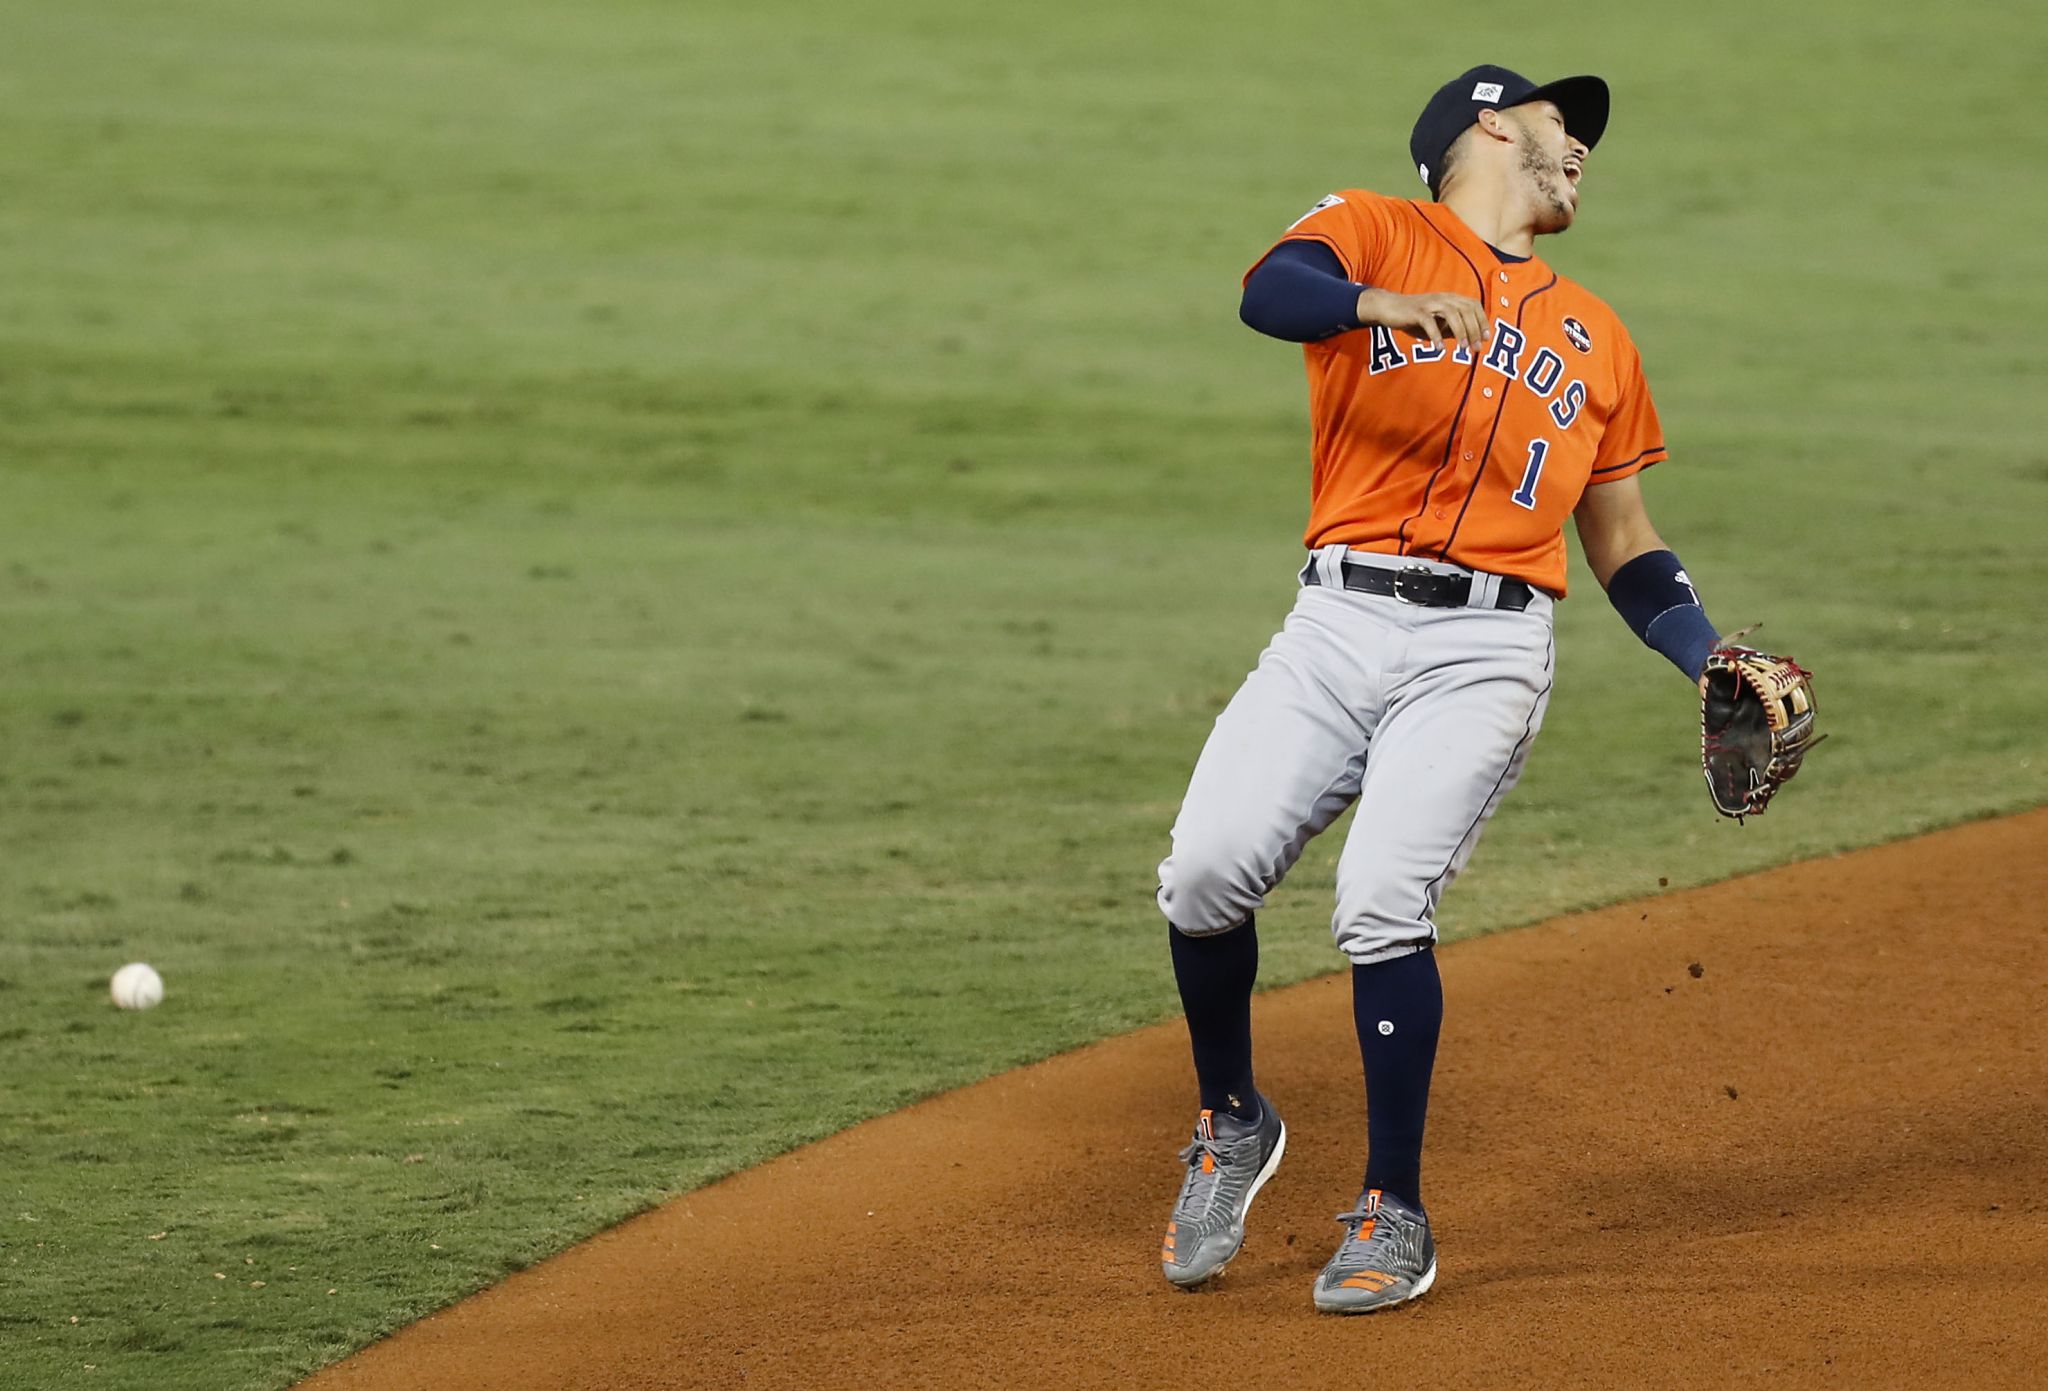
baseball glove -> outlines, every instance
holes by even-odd
[[[1716,811],[1738,820],[1764,812],[1775,791],[1797,773],[1806,754],[1822,737],[1815,730],[1815,706],[1811,675],[1788,657],[1776,656],[1735,643],[1748,629],[1723,642],[1708,657],[1701,675],[1703,771]]]

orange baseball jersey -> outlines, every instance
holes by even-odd
[[[1588,485],[1622,479],[1666,457],[1659,423],[1634,344],[1609,306],[1538,259],[1505,262],[1448,207],[1349,189],[1326,198],[1288,230],[1282,240],[1314,240],[1332,249],[1353,281],[1402,294],[1445,292],[1480,299],[1494,323],[1485,344],[1440,344],[1376,326],[1305,344],[1313,427],[1312,503],[1305,539],[1310,548],[1340,542],[1365,551],[1422,556],[1523,579],[1558,596],[1567,588],[1563,526]]]

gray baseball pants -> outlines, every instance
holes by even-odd
[[[1358,807],[1338,864],[1333,932],[1339,949],[1357,965],[1400,956],[1433,944],[1436,904],[1469,857],[1483,826],[1520,774],[1548,703],[1554,666],[1552,600],[1539,592],[1524,612],[1482,607],[1498,589],[1497,578],[1479,575],[1468,608],[1429,607],[1341,588],[1340,561],[1469,573],[1454,566],[1362,554],[1334,544],[1313,552],[1308,565],[1320,582],[1300,588],[1293,611],[1213,726],[1173,828],[1171,853],[1159,867],[1158,904],[1174,928],[1193,937],[1223,933],[1242,924],[1293,865],[1307,843],[1355,802]]]

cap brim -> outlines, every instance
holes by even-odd
[[[1516,105],[1545,100],[1555,103],[1563,117],[1567,133],[1590,150],[1597,145],[1608,123],[1610,104],[1609,88],[1604,80],[1595,76],[1583,75],[1560,79],[1539,86],[1522,98]]]

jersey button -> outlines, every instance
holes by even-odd
[[[1509,275],[1504,271],[1499,274],[1499,280],[1503,283],[1507,283],[1509,279]]]
[[[1503,297],[1499,300],[1501,307],[1505,308],[1510,307],[1510,302],[1507,297]]]
[[[1447,514],[1444,508],[1436,508],[1434,514],[1437,519],[1445,519]]]
[[[1466,462],[1472,460],[1474,456],[1471,452],[1468,451],[1463,454],[1463,458]]]
[[[1487,398],[1490,398],[1494,395],[1492,387],[1486,387],[1488,388],[1483,388],[1482,395]]]

